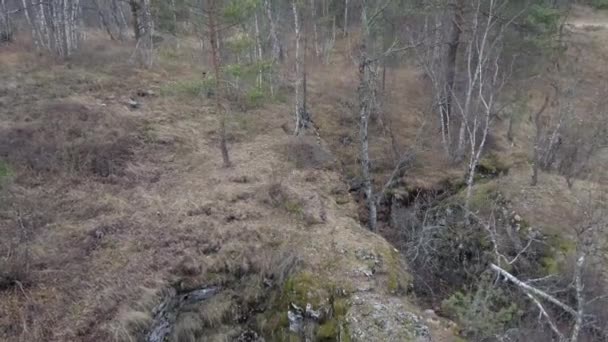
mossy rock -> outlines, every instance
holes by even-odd
[[[388,292],[394,294],[404,292],[412,281],[411,275],[406,271],[404,263],[401,261],[399,253],[396,250],[389,248],[382,253],[383,262],[387,277],[386,284]]]
[[[315,308],[325,305],[327,305],[329,297],[328,289],[332,288],[334,284],[328,283],[324,283],[317,277],[311,273],[307,272],[302,272],[286,280],[281,298],[281,305],[286,308],[292,303],[304,308],[307,304],[311,304]]]

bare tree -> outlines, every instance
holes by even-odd
[[[295,38],[295,64],[296,69],[295,82],[295,129],[294,134],[299,135],[307,128],[310,126],[310,119],[306,107],[306,82],[305,59],[304,55],[306,48],[302,49],[302,32],[301,21],[297,1],[293,0],[292,3],[292,9],[294,18]]]
[[[466,76],[466,85],[461,96],[454,92],[453,100],[461,121],[458,146],[462,145],[460,141],[468,136],[469,156],[466,183],[465,211],[469,213],[469,204],[475,177],[475,173],[489,134],[493,117],[496,113],[496,102],[509,74],[501,70],[501,52],[504,28],[510,23],[503,24],[497,21],[496,11],[504,5],[505,0],[478,0],[474,3],[475,9],[473,15],[471,31],[465,54]],[[487,4],[487,8],[481,7]]]
[[[593,320],[594,316],[588,313],[590,303],[599,299],[605,298],[607,294],[603,293],[591,300],[586,297],[586,287],[584,281],[584,271],[590,264],[592,259],[603,258],[601,250],[601,243],[599,237],[606,233],[608,223],[605,218],[604,207],[597,204],[602,202],[591,200],[580,208],[581,215],[579,224],[572,229],[573,236],[577,242],[576,252],[574,256],[574,262],[572,274],[571,288],[564,291],[571,291],[574,299],[572,305],[536,285],[537,281],[520,279],[499,265],[511,265],[515,260],[505,263],[506,258],[501,259],[497,258],[497,262],[490,265],[490,268],[506,280],[520,289],[533,303],[539,309],[539,315],[546,323],[560,342],[574,342],[578,341],[582,331],[588,322]],[[569,315],[570,328],[565,328],[563,324],[559,324],[556,318],[557,314],[551,311],[556,309]],[[498,251],[500,247],[495,239],[493,241],[497,255],[501,255]],[[551,303],[553,310],[549,309],[543,302]]]
[[[13,39],[13,34],[14,32],[11,14],[5,0],[1,0],[0,3],[0,43],[14,40]]]
[[[358,69],[359,87],[358,85],[359,107],[359,128],[361,173],[363,190],[365,195],[368,208],[368,225],[371,231],[375,231],[377,224],[377,208],[372,184],[370,168],[369,143],[368,129],[371,112],[374,105],[376,93],[377,69],[370,56],[371,32],[372,23],[369,21],[368,14],[369,1],[363,0],[361,16],[361,32],[359,52]]]
[[[271,43],[271,55],[274,62],[282,61],[283,57],[283,48],[277,32],[277,26],[275,18],[272,8],[271,4],[271,0],[264,0],[264,7],[269,24],[269,32]]]
[[[223,107],[221,102],[224,97],[221,67],[221,55],[219,50],[221,35],[222,32],[219,19],[221,11],[221,7],[217,0],[206,0],[205,4],[206,6],[204,10],[207,15],[207,32],[210,48],[210,57],[214,72],[215,82],[215,97],[216,113],[219,118],[219,134],[220,142],[219,146],[222,157],[224,167],[230,167],[231,165],[228,151],[226,135],[226,112]]]
[[[534,186],[538,183],[538,174],[540,165],[541,153],[542,128],[541,119],[542,115],[547,107],[550,97],[546,96],[543,104],[537,112],[535,113],[534,118],[536,134],[534,145],[533,170],[531,185]]]
[[[343,30],[343,34],[345,37],[348,33],[348,16],[349,0],[344,0],[344,17]]]
[[[29,0],[23,0],[23,3],[28,21],[32,28],[33,38],[36,46],[41,49],[45,49],[62,58],[67,58],[78,49],[82,37],[81,18],[81,11],[80,0],[51,0],[44,2],[34,3]]]

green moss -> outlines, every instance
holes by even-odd
[[[573,239],[569,239],[562,236],[557,235],[552,238],[550,243],[554,247],[559,251],[567,255],[570,254],[574,253],[576,250],[576,243]]]
[[[477,168],[478,172],[482,175],[493,176],[497,176],[504,173],[507,173],[510,167],[506,161],[502,159],[496,154],[489,154],[489,155],[481,159],[478,164]]]
[[[300,203],[290,201],[286,201],[284,204],[284,207],[286,211],[292,214],[300,216],[303,215],[303,209]]]
[[[469,204],[470,204],[471,209],[481,209],[492,203],[499,193],[498,186],[496,182],[487,182],[476,185],[473,189]],[[463,196],[466,196],[466,188],[463,192]]]
[[[334,316],[338,317],[342,317],[345,316],[349,309],[350,305],[348,299],[344,298],[334,299],[333,310]]]
[[[400,257],[398,253],[392,249],[387,249],[382,255],[386,270],[387,274],[387,289],[389,293],[396,293],[405,289],[407,284],[409,283],[411,279],[405,270],[404,270],[400,261]]]
[[[331,319],[321,325],[317,331],[317,341],[336,341],[339,334],[339,325],[337,319]]]
[[[557,274],[559,271],[559,262],[554,258],[550,256],[546,257],[540,258],[540,262],[543,267],[544,272],[547,274]]]
[[[0,189],[2,189],[12,176],[12,171],[8,164],[2,160],[0,160]]]
[[[198,97],[203,94],[212,90],[214,86],[213,78],[209,78],[205,79],[201,78],[199,79],[183,80],[166,84],[160,87],[160,94],[164,96]]]
[[[280,303],[283,308],[288,308],[289,304],[293,303],[301,307],[304,307],[309,304],[316,308],[326,303],[326,298],[328,298],[327,289],[331,288],[331,284],[326,284],[323,286],[317,277],[308,272],[302,272],[288,279],[285,283]]]

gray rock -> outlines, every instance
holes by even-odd
[[[376,341],[399,342],[405,341],[422,342],[432,342],[432,338],[430,332],[423,319],[417,315],[411,312],[402,299],[395,297],[388,297],[370,293],[364,293],[353,296],[352,306],[346,316],[349,327],[351,341],[358,342]]]
[[[129,98],[126,102],[127,105],[132,109],[137,109],[141,107],[140,103],[131,98]]]
[[[316,321],[320,321],[322,316],[322,311],[320,310],[314,310],[311,304],[309,303],[307,303],[306,308],[306,316]]]
[[[293,310],[289,310],[288,313],[289,329],[290,331],[295,333],[299,333],[302,331],[303,323],[303,317],[301,313]]]

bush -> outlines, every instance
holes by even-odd
[[[442,302],[442,311],[451,318],[459,322],[464,329],[460,332],[463,336],[472,340],[479,341],[495,336],[505,331],[510,324],[516,322],[523,314],[512,300],[501,288],[493,286],[490,276],[483,278],[478,288],[474,291],[465,293],[457,292],[447,299]]]
[[[259,107],[263,104],[267,96],[267,95],[262,88],[257,87],[252,89],[247,93],[247,103],[248,107],[255,107],[253,108]]]
[[[123,176],[125,165],[133,156],[133,147],[138,143],[135,123],[129,119],[107,112],[95,111],[82,104],[69,102],[60,102],[46,106],[38,113],[31,113],[36,119],[7,129],[0,129],[0,158],[5,161],[0,166],[0,180],[5,179],[10,172],[5,163],[10,163],[13,167],[34,172],[40,175],[52,173],[91,175],[105,177],[112,175]]]

